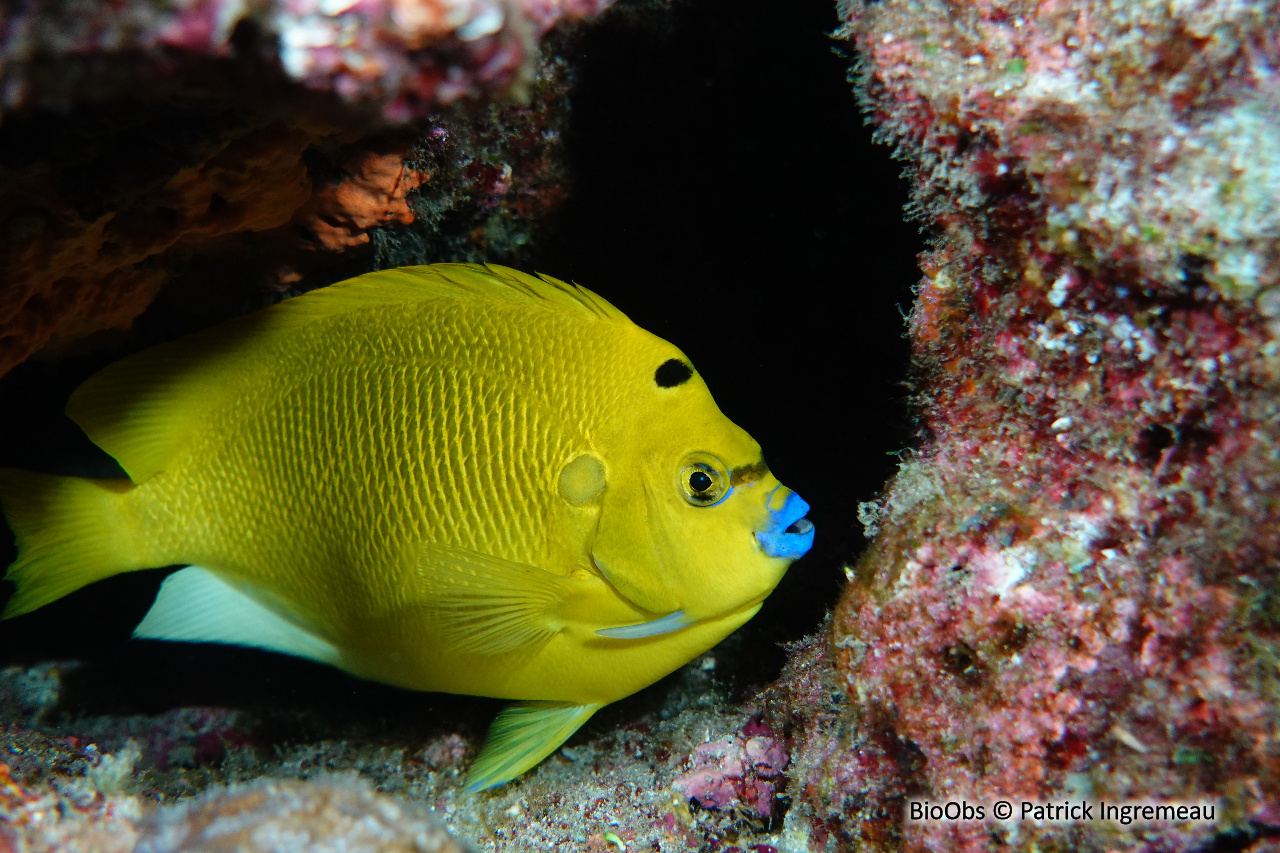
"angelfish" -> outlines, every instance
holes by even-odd
[[[712,647],[754,615],[792,561],[810,550],[814,534],[806,503],[772,476],[754,439],[720,413],[703,380],[678,348],[636,326],[619,310],[586,288],[497,266],[439,264],[370,273],[124,359],[91,376],[70,398],[66,413],[127,472],[127,478],[98,480],[0,470],[0,501],[20,550],[7,575],[17,587],[2,616],[28,613],[87,584],[124,572],[177,564],[134,634],[145,639],[243,644],[332,664],[354,675],[408,688],[520,700],[499,714],[467,779],[471,791],[504,783],[539,763],[601,707],[641,689]]]

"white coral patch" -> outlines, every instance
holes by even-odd
[[[1189,156],[1181,157],[1167,180],[1167,186],[1181,188],[1186,209],[1199,212],[1206,225],[1211,227],[1224,250],[1216,259],[1213,273],[1239,290],[1251,292],[1259,286],[1260,260],[1248,246],[1280,240],[1280,122],[1269,105],[1253,102],[1237,105],[1196,130],[1188,142]]]
[[[994,551],[983,552],[972,559],[969,564],[974,571],[976,582],[1002,597],[1020,584],[1038,564],[1040,557],[1037,549],[1022,545]]]
[[[1070,67],[1042,68],[1029,76],[1021,96],[1027,102],[1044,101],[1072,104],[1079,104],[1094,100],[1097,96],[1097,83],[1092,81],[1088,82],[1083,81],[1075,69]]]
[[[472,41],[499,31],[503,27],[505,20],[501,7],[497,5],[490,5],[482,10],[463,25],[457,29],[456,34],[462,41]]]
[[[1049,302],[1056,307],[1061,307],[1064,303],[1067,297],[1069,291],[1073,283],[1072,277],[1069,272],[1064,272],[1055,280],[1048,295]]]
[[[343,13],[355,6],[359,0],[319,0],[318,11],[322,14],[328,16],[335,16]]]
[[[1053,334],[1045,324],[1035,324],[1036,334],[1032,341],[1046,351],[1064,352],[1070,354],[1075,352],[1075,347],[1066,336]]]
[[[280,44],[280,61],[287,73],[296,79],[304,77],[311,71],[314,64],[314,51],[318,48],[330,47],[339,43],[339,27],[335,26],[334,19],[317,16],[296,17],[280,15],[276,21]]]

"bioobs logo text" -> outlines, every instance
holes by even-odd
[[[943,823],[978,822],[990,819],[997,821],[1030,821],[1038,823],[1076,823],[1106,821],[1123,825],[1140,824],[1214,822],[1216,818],[1216,804],[1212,802],[1195,803],[1145,802],[1110,802],[1103,800],[1030,801],[998,799],[990,803],[977,803],[964,799],[939,802],[923,801],[907,801],[905,815],[907,823]]]
[[[986,805],[972,804],[965,800],[960,801],[948,801],[940,803],[925,801],[909,801],[907,817],[908,822],[938,822],[983,821],[987,819],[988,813]]]

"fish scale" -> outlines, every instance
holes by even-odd
[[[67,412],[129,475],[126,480],[96,481],[0,470],[0,503],[16,534],[20,554],[7,575],[17,587],[4,616],[23,614],[99,578],[162,565],[188,565],[168,577],[135,635],[151,639],[237,643],[305,657],[393,685],[519,700],[498,718],[467,782],[472,790],[504,782],[536,764],[603,705],[631,694],[705,651],[752,616],[786,569],[813,541],[805,503],[770,475],[755,441],[720,413],[702,379],[676,347],[636,327],[619,310],[584,288],[495,266],[438,265],[370,273],[109,365],[73,393]]]

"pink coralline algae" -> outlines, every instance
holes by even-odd
[[[914,207],[939,236],[920,262],[924,273],[910,320],[921,443],[863,520],[877,532],[835,614],[832,643],[850,715],[806,790],[815,837],[847,848],[931,850],[1040,849],[1189,850],[1276,834],[1280,788],[1280,230],[1280,4],[1108,2],[886,2],[842,7],[859,56],[858,85],[882,140],[895,145],[915,183]],[[1216,803],[1216,820],[1131,826],[1101,819],[1068,824],[1028,821],[906,822],[908,800],[992,803],[1001,800]]]
[[[789,758],[782,743],[766,727],[750,721],[740,732],[727,739],[703,744],[697,747],[691,757],[693,769],[673,782],[673,787],[704,808],[719,810],[737,809],[747,814],[767,819],[773,815],[773,803],[777,788]]]
[[[240,59],[260,49],[270,54],[270,64],[288,80],[320,93],[333,93],[348,103],[372,106],[393,123],[427,115],[442,104],[511,90],[528,83],[537,67],[537,42],[558,20],[595,14],[608,6],[608,0],[278,0],[262,3],[216,0],[207,2],[124,2],[92,4],[31,3],[0,21],[0,113],[33,103],[55,107],[75,92],[93,88],[95,76],[110,84],[114,76],[140,73],[136,56],[149,55],[162,78],[200,58],[210,61]],[[111,66],[110,56],[127,60],[118,67]],[[270,75],[256,83],[270,87]]]

